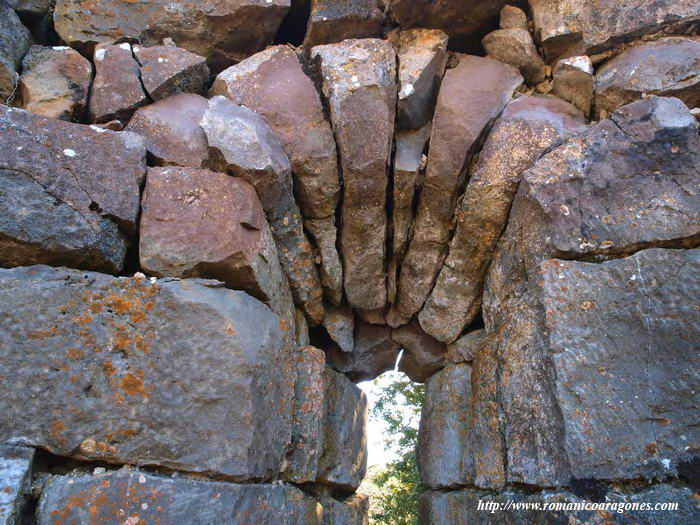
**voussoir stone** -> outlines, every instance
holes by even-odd
[[[23,110],[0,106],[0,149],[6,153],[0,161],[0,248],[0,266],[20,266],[40,263],[69,266],[115,273],[121,270],[130,237],[136,233],[140,198],[139,188],[146,173],[146,152],[142,139],[131,133],[117,133],[99,128],[39,117]]]
[[[585,0],[530,0],[536,38],[542,44],[548,62],[554,62],[556,59],[576,55],[590,55],[602,52],[646,34],[653,34],[661,31],[680,32],[695,29],[700,22],[700,5],[694,0],[629,0],[622,2],[607,0],[596,2]]]
[[[396,61],[394,49],[387,41],[372,39],[360,39],[313,47],[311,51],[312,59],[318,63],[323,80],[323,93],[328,103],[339,151],[344,184],[339,243],[344,265],[344,289],[349,304],[355,308],[370,310],[383,308],[387,302],[386,273],[384,266],[387,227],[386,202],[388,181],[387,172],[391,151],[396,103]]]
[[[208,106],[208,100],[199,95],[191,93],[180,93],[138,109],[133,115],[125,129],[143,137],[148,151],[150,163],[161,166],[173,165],[200,169],[205,163],[209,153],[207,138],[199,123]]]
[[[528,85],[534,85],[545,79],[545,65],[536,48],[530,32],[526,29],[500,29],[490,33],[482,40],[482,44],[488,56],[518,68]]]
[[[518,188],[522,174],[545,152],[571,135],[585,130],[582,114],[570,104],[554,97],[534,96],[522,96],[510,103],[496,122],[483,147],[477,164],[456,212],[456,225],[454,235],[449,245],[449,251],[430,296],[419,314],[420,325],[430,334],[444,342],[453,342],[475,318],[481,307],[481,292],[492,254],[500,237],[506,226],[512,201]]]
[[[515,90],[522,82],[522,78],[515,68],[492,59],[473,56],[461,56],[458,65],[446,73],[441,88],[433,121],[426,175],[418,203],[412,238],[402,264],[397,297],[390,316],[393,325],[397,319],[406,320],[419,311],[428,297],[446,254],[451,234],[453,214],[464,183],[469,165],[482,136],[496,117],[500,114]]]
[[[444,367],[447,350],[446,346],[424,332],[416,320],[408,324],[394,329],[391,334],[392,340],[398,344],[404,352],[399,363],[399,370],[405,373],[412,381],[422,383],[435,373]]]
[[[0,373],[7,388],[1,402],[0,438],[39,447],[61,456],[145,466],[149,465],[216,475],[238,481],[271,479],[279,474],[290,438],[294,375],[293,356],[281,321],[268,307],[243,292],[225,289],[217,281],[131,278],[117,278],[103,274],[38,266],[0,270],[1,347]]]
[[[288,322],[290,331],[294,325],[294,310],[287,280],[280,266],[274,241],[254,187],[242,179],[211,171],[177,167],[149,168],[143,199],[140,232],[139,255],[141,266],[147,272],[160,277],[196,277],[217,279],[230,288],[242,290],[268,304],[275,313]]]
[[[595,107],[598,114],[608,114],[620,107],[650,94],[680,98],[690,108],[700,106],[700,38],[669,37],[630,48],[606,63],[597,71],[595,79]]]
[[[0,488],[0,524],[5,525],[16,525],[21,523],[23,519],[23,512],[28,501],[27,497],[31,488],[31,478],[35,452],[33,448],[17,446],[9,444],[0,444]]]
[[[213,523],[249,523],[291,525],[321,525],[321,509],[317,501],[291,485],[253,484],[238,484],[182,478],[173,478],[132,470],[124,469],[97,475],[52,476],[47,482],[39,502],[36,521],[40,525],[52,525],[58,521],[68,523],[185,523],[193,525],[209,525]]]
[[[0,103],[9,103],[14,96],[19,75],[17,71],[23,58],[31,46],[32,38],[28,30],[22,23],[13,9],[5,5],[0,5]]]
[[[339,307],[331,306],[326,307],[323,325],[331,338],[340,348],[344,352],[352,352],[354,348],[354,316],[353,311],[346,303]]]
[[[134,45],[133,49],[134,55],[140,67],[141,80],[145,90],[152,100],[156,101],[161,100],[177,93],[194,93],[202,95],[206,94],[209,81],[209,70],[205,58],[181,48],[170,46],[161,46],[145,47]]]
[[[57,0],[54,14],[55,28],[61,38],[71,46],[85,53],[91,53],[96,44],[113,42],[123,39],[135,40],[146,46],[160,45],[164,38],[172,38],[176,45],[206,58],[212,70],[216,73],[262,49],[271,42],[290,5],[290,0],[232,0],[224,2],[209,0],[194,2],[182,0],[146,0],[138,2],[116,2],[112,0],[93,0],[88,10],[82,6],[81,0]]]
[[[343,269],[337,247],[337,230],[334,216],[320,219],[305,219],[304,224],[305,228],[313,242],[313,247],[318,254],[317,264],[322,285],[326,296],[332,305],[339,306],[343,298]]]
[[[216,96],[209,101],[209,105],[199,124],[207,136],[210,152],[207,164],[216,171],[226,172],[247,181],[254,186],[267,217],[275,241],[282,268],[289,279],[295,303],[304,311],[313,326],[320,324],[323,319],[322,287],[310,243],[305,235],[301,213],[294,199],[291,166],[279,140],[260,116],[246,107],[237,105],[223,96]]]
[[[338,42],[348,39],[356,39],[377,37],[381,38],[384,24],[384,14],[379,5],[378,0],[310,0],[311,6],[304,43],[307,47]]]
[[[19,80],[19,88],[22,108],[40,116],[71,121],[79,121],[83,119],[87,106],[92,78],[92,64],[73,49],[60,46],[53,47],[33,46],[22,61],[22,73]]]

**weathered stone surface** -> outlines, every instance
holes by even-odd
[[[188,168],[149,168],[142,206],[139,252],[141,267],[151,274],[161,277],[196,277],[216,279],[223,282],[227,287],[244,291],[269,305],[273,311],[289,323],[290,331],[294,325],[294,310],[287,280],[280,266],[276,248],[263,211],[253,186],[242,179],[219,173]]]
[[[339,307],[327,306],[325,311],[325,315],[323,325],[331,338],[339,347],[342,352],[352,352],[354,348],[354,319],[353,310],[346,304]]]
[[[345,293],[350,306],[367,310],[383,308],[387,302],[385,258],[387,219],[386,214],[387,166],[390,158],[396,103],[396,63],[394,50],[389,42],[373,39],[364,39],[313,47],[311,57],[319,63],[323,82],[323,92],[328,102],[333,126],[339,150],[343,174],[344,190],[341,212],[340,247],[343,254]]]
[[[196,94],[180,93],[139,109],[134,113],[126,129],[143,137],[152,163],[161,166],[174,165],[201,169],[208,157],[208,145],[207,138],[199,123],[209,105],[207,99]]]
[[[139,187],[146,173],[145,147],[139,137],[130,133],[119,133],[35,116],[23,110],[0,106],[0,150],[7,152],[0,161],[0,266],[19,266],[40,263],[116,272],[122,268],[129,238],[136,230],[140,196]]]
[[[34,449],[4,444],[0,444],[0,488],[0,525],[16,525],[21,523],[22,512],[26,501],[26,494],[29,492],[34,455]]]
[[[490,33],[482,40],[482,44],[488,56],[518,68],[528,85],[534,85],[542,81],[545,77],[545,65],[534,44],[532,37],[527,29],[500,29]]]
[[[19,75],[17,71],[24,56],[31,46],[31,36],[29,32],[19,19],[13,9],[4,5],[0,5],[0,103],[9,103],[14,95]]]
[[[66,47],[54,47],[32,46],[22,62],[22,73],[18,83],[23,108],[35,114],[51,118],[73,121],[82,120],[86,111],[92,76],[92,64],[73,49]]]
[[[590,116],[594,93],[594,87],[593,66],[590,58],[585,55],[566,58],[557,62],[553,72],[553,94],[571,103],[584,113],[586,117]]]
[[[646,247],[697,245],[698,175],[698,125],[686,107],[677,99],[650,97],[621,108],[608,120],[603,121],[544,156],[525,174],[512,208],[508,227],[493,257],[484,296],[484,318],[488,332],[498,328],[499,389],[502,402],[505,443],[507,450],[507,475],[510,482],[544,485],[566,484],[571,472],[564,435],[565,421],[556,397],[553,356],[546,330],[544,312],[537,307],[541,263],[550,258],[594,260],[598,255],[622,256]],[[648,331],[637,332],[639,323],[615,332],[616,338],[633,338],[636,350],[648,335]],[[616,459],[623,473],[632,471],[631,456]],[[685,329],[675,322],[667,324],[682,335]],[[670,347],[660,342],[660,348],[672,348],[677,336],[669,336]],[[635,429],[627,428],[629,435],[653,423],[646,422]],[[628,393],[624,384],[610,383]],[[616,312],[613,317],[623,319],[623,312]],[[629,303],[625,311],[633,316]],[[591,304],[598,299],[591,293]],[[626,434],[623,441],[633,439]]]
[[[324,115],[320,97],[310,78],[304,73],[295,52],[287,46],[275,46],[257,54],[228,69],[217,76],[211,90],[212,95],[224,95],[237,104],[246,106],[259,114],[278,137],[292,165],[295,196],[304,215],[310,218],[327,218],[334,214],[339,198],[340,191],[336,147],[331,128]]]
[[[41,19],[49,10],[52,6],[53,2],[52,0],[7,0],[7,4],[15,10],[20,17],[26,17],[27,19],[34,20]]]
[[[54,16],[56,30],[62,39],[71,46],[89,53],[97,43],[110,43],[123,38],[136,40],[147,46],[160,44],[164,38],[172,38],[178,46],[205,57],[212,69],[216,73],[262,49],[271,42],[290,5],[290,0],[234,0],[223,2],[208,0],[197,2],[185,1],[147,0],[140,2],[115,2],[111,0],[95,0],[89,9],[83,8],[80,0],[57,0]]]
[[[384,21],[384,13],[380,9],[377,0],[311,0],[311,7],[304,44],[307,48],[318,45],[334,43],[349,39],[357,39],[378,37],[382,36]]]
[[[446,359],[453,363],[472,362],[475,358],[484,340],[485,334],[485,329],[479,329],[465,334],[453,342],[447,345],[447,352]]]
[[[700,39],[670,37],[632,47],[603,65],[596,73],[595,82],[595,104],[597,113],[606,115],[621,106],[641,98],[646,94],[674,97],[681,99],[690,109],[700,105]]]
[[[321,509],[317,502],[291,485],[250,484],[244,485],[221,482],[166,477],[125,469],[94,476],[54,476],[49,479],[40,500],[37,516],[39,525],[55,524],[58,520],[63,523],[185,523],[193,525],[209,525],[213,523],[250,523],[290,525],[321,525]]]
[[[91,122],[104,123],[116,119],[126,123],[137,108],[148,103],[148,98],[141,85],[139,64],[133,56],[131,44],[127,43],[117,45],[101,44],[96,47],[94,52],[95,76],[90,93],[89,116]]]
[[[335,223],[335,218],[331,216],[323,219],[308,219],[304,221],[304,225],[313,241],[313,246],[317,251],[319,260],[317,264],[322,285],[326,296],[333,305],[339,306],[343,297],[343,270],[337,248],[337,231]]]
[[[421,128],[432,119],[434,109],[440,85],[444,72],[447,58],[446,51],[448,40],[447,34],[439,30],[417,29],[402,31],[394,31],[389,36],[396,49],[399,65],[398,75],[399,87],[397,113],[397,122],[401,128],[413,130]]]
[[[367,423],[367,399],[364,393],[346,377],[326,367],[323,373],[324,397],[324,427],[322,431],[323,452],[318,462],[318,482],[325,485],[330,485],[340,490],[355,491],[360,484],[366,472],[367,454],[366,427]]]
[[[395,139],[395,152],[393,168],[393,198],[392,221],[393,229],[392,246],[388,270],[387,285],[389,300],[392,304],[395,300],[397,283],[397,272],[407,248],[410,237],[410,230],[414,217],[414,208],[416,197],[422,185],[422,176],[426,158],[423,153],[426,149],[432,127],[428,124],[417,131],[397,131]]]
[[[429,295],[446,253],[451,234],[452,219],[469,164],[483,133],[503,109],[515,90],[522,83],[522,78],[514,68],[491,59],[473,56],[462,56],[457,66],[445,74],[438,99],[432,130],[426,176],[419,200],[412,239],[402,265],[397,298],[391,313],[393,325],[396,319],[408,319],[420,310]]]
[[[393,341],[400,345],[404,352],[399,364],[399,370],[405,373],[414,382],[424,382],[436,372],[445,366],[446,346],[424,332],[416,320],[409,324],[393,329],[391,336]]]
[[[217,96],[209,101],[209,106],[199,124],[206,134],[210,150],[209,166],[216,171],[226,172],[246,180],[255,187],[265,212],[276,243],[282,268],[289,279],[295,303],[300,306],[314,326],[320,324],[323,319],[322,289],[318,272],[314,263],[312,249],[305,235],[300,211],[294,200],[292,189],[291,167],[279,141],[261,118],[247,107],[239,106],[222,96]]]
[[[368,525],[369,497],[363,494],[355,494],[341,501],[332,498],[324,497],[319,500],[323,508],[323,525]]]
[[[499,27],[502,29],[528,29],[528,21],[526,13],[521,9],[515,6],[509,5],[504,5],[500,12],[500,20]]]
[[[534,523],[548,525],[567,523],[582,523],[597,525],[638,523],[648,525],[659,525],[670,524],[687,525],[697,522],[700,515],[691,489],[662,484],[634,492],[608,491],[605,501],[592,501],[563,490],[548,490],[534,493],[514,490],[508,490],[498,493],[469,489],[447,492],[427,492],[420,498],[420,522],[429,525],[460,525],[466,523],[482,525],[489,525],[495,522],[506,525],[525,525]],[[680,504],[677,510],[650,510],[640,505],[676,502]],[[486,508],[487,504],[498,505],[503,508]],[[536,505],[547,506],[547,510],[538,510]]]
[[[285,479],[295,483],[314,482],[318,471],[318,462],[323,452],[324,401],[325,397],[323,374],[325,368],[325,355],[322,350],[309,346],[299,348],[296,357],[296,379],[295,384],[291,447],[286,458],[286,467],[283,474]]]
[[[475,318],[480,309],[483,283],[494,249],[507,223],[511,205],[522,175],[543,153],[573,134],[585,130],[581,114],[570,104],[555,98],[539,96],[523,96],[510,103],[494,126],[482,149],[480,157],[456,214],[457,222],[454,235],[449,245],[449,252],[431,294],[419,315],[422,328],[441,341],[453,342]]]
[[[430,2],[411,0],[386,0],[386,4],[392,17],[405,29],[416,27],[435,28],[440,29],[449,35],[451,47],[460,51],[475,52],[480,50],[480,39],[497,25],[499,12],[507,2],[506,0],[493,0],[486,2],[479,0],[444,0],[437,2]]]
[[[290,440],[294,374],[291,351],[279,319],[263,304],[242,292],[224,289],[215,281],[165,279],[154,282],[39,266],[0,270],[1,347],[0,373],[7,388],[1,400],[0,438],[41,447],[55,454],[81,459],[166,467],[183,471],[214,474],[238,481],[270,479],[278,474]]]
[[[171,46],[161,46],[145,47],[134,45],[133,49],[135,57],[140,66],[141,80],[146,91],[152,100],[156,101],[164,99],[177,93],[193,93],[205,95],[209,81],[209,70],[205,58],[183,49]]]
[[[634,39],[642,35],[662,31],[680,31],[692,27],[700,22],[700,7],[695,0],[630,0],[623,2],[604,1],[592,3],[586,0],[530,0],[536,37],[542,43],[547,60],[552,63],[558,58],[579,55],[588,55],[600,53],[617,45]]]
[[[337,348],[325,348],[328,362],[335,369],[344,374],[354,382],[359,382],[373,379],[386,371],[394,369],[400,347],[391,338],[391,327],[370,324],[360,319],[355,318],[354,349],[351,353],[344,352]]]

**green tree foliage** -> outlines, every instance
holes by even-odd
[[[384,469],[373,479],[374,483],[381,491],[376,507],[381,510],[371,512],[372,523],[384,525],[416,525],[418,521],[418,500],[424,489],[421,485],[416,464],[416,450],[419,418],[424,399],[425,391],[423,385],[411,382],[405,375],[396,373],[391,377],[391,382],[380,391],[377,401],[372,409],[371,417],[384,421],[387,428],[386,447],[397,459],[388,463]]]

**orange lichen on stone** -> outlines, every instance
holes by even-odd
[[[123,376],[120,382],[120,387],[127,395],[136,396],[148,397],[149,394],[146,389],[143,379],[143,371],[141,371],[138,376],[132,373],[128,373]]]

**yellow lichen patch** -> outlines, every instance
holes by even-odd
[[[137,374],[129,373],[124,375],[120,381],[120,387],[127,395],[136,396],[149,397],[143,379],[143,371]]]

